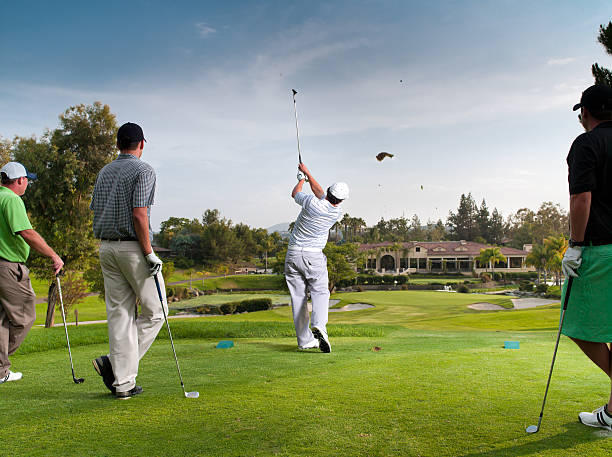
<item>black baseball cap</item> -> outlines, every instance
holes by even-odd
[[[119,145],[128,144],[139,142],[143,140],[146,141],[142,128],[138,125],[134,123],[128,122],[120,127],[117,134],[117,142]]]
[[[583,107],[591,111],[599,112],[604,111],[612,110],[612,87],[604,85],[592,85],[583,92],[579,103],[573,106],[573,112]]]

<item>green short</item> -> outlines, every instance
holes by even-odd
[[[570,293],[568,305],[565,314],[562,332],[567,336],[587,341],[608,343],[612,342],[612,245],[604,245],[600,246],[587,246],[583,248],[582,262],[578,272],[580,276],[574,279]],[[567,284],[567,279],[564,284],[561,303],[564,303]]]

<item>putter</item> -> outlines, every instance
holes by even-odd
[[[155,274],[154,277],[164,316],[164,318],[167,328],[172,348],[180,381],[182,389],[186,398],[199,398],[199,392],[195,391],[190,392],[186,392],[185,389],[180,369],[178,360],[173,342],[173,340],[168,321],[167,315],[165,310],[163,298],[157,274]]]
[[[568,283],[563,307],[555,347],[547,384],[540,414],[537,426],[535,425],[531,425],[526,428],[526,432],[529,434],[537,433],[539,431],[543,416],[544,409],[548,392],[552,374],[556,356],[560,338],[565,312],[567,308],[571,289],[574,277],[570,276],[568,280]]]
[[[76,378],[74,370],[69,339],[66,320],[62,294],[59,273],[56,276],[58,294],[60,302],[63,321],[67,343],[69,355],[72,374],[73,380],[75,384],[79,384],[84,382],[84,378]]]

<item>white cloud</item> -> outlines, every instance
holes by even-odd
[[[197,30],[200,35],[200,36],[205,37],[211,34],[216,33],[217,30],[215,28],[211,27],[204,22],[200,22],[195,24]]]
[[[575,61],[576,59],[572,57],[568,57],[566,58],[552,58],[547,61],[547,65],[550,66],[557,66],[566,65],[571,63]]]

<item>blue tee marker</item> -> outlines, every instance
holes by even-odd
[[[222,340],[217,344],[216,348],[230,348],[234,347],[234,342],[232,341],[226,340]]]
[[[504,344],[504,348],[507,349],[519,349],[519,341],[505,341]]]

